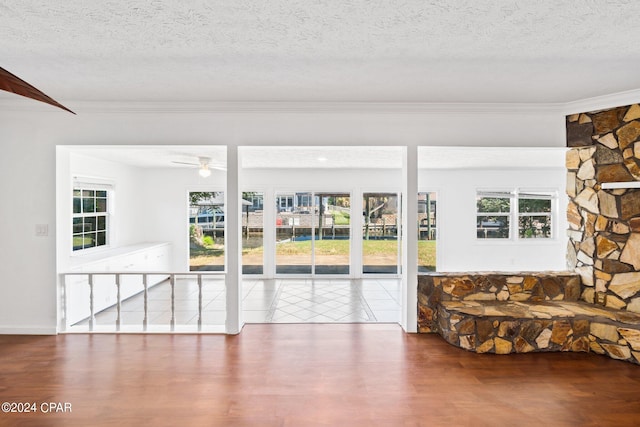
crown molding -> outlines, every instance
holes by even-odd
[[[570,102],[564,104],[563,113],[566,115],[595,111],[623,106],[624,106],[640,102],[640,89],[636,89],[595,97],[587,98]]]
[[[640,89],[637,89],[563,103],[433,103],[411,102],[319,102],[277,101],[223,101],[217,102],[199,101],[161,101],[157,102],[133,101],[129,102],[117,101],[105,101],[61,100],[66,105],[70,105],[79,115],[86,114],[255,114],[416,114],[537,114],[566,115],[589,111],[594,111],[622,106],[640,102]],[[0,101],[0,111],[49,113],[64,114],[64,112],[47,105],[19,97],[15,98],[2,97]]]
[[[165,101],[161,102],[80,101],[64,100],[78,115],[87,114],[120,114],[124,113],[175,114],[280,114],[284,113],[293,114],[434,114],[521,114],[540,113],[558,114],[562,112],[562,104],[550,103],[449,103],[389,102],[247,102],[190,102],[186,101],[174,102]],[[0,99],[0,111],[56,113],[54,109],[29,100],[19,100]]]

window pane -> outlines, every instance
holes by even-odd
[[[534,216],[524,215],[519,217],[519,236],[522,238],[551,238],[551,216]]]
[[[477,213],[510,213],[510,198],[484,197],[477,197]]]
[[[82,193],[83,197],[88,197],[92,198],[95,197],[95,191],[93,190],[83,190]]]
[[[242,240],[242,270],[243,274],[262,274],[264,269],[263,266],[264,253],[263,236],[264,231],[263,206],[263,193],[253,192],[243,192],[242,197],[243,201],[242,224],[243,239]],[[251,205],[247,204],[251,201]]]
[[[519,199],[518,204],[520,213],[536,213],[551,212],[551,199]]]
[[[436,207],[437,197],[436,193],[418,193],[418,272],[436,271]]]
[[[186,229],[189,237],[189,270],[194,271],[200,270],[219,271],[224,271],[225,263],[225,237],[224,192],[189,192],[189,225]]]
[[[82,195],[82,191],[79,189],[74,189],[73,192],[73,197],[81,197]]]
[[[312,274],[312,248],[311,241],[313,225],[313,217],[310,213],[309,199],[304,197],[310,193],[304,192],[297,192],[292,195],[288,194],[276,193],[276,200],[279,200],[279,211],[276,216],[276,250],[275,254],[277,274]]]
[[[350,253],[351,199],[349,193],[326,192],[328,193],[315,193],[315,203],[313,225],[315,230],[314,250],[315,274],[348,274],[350,270]]]
[[[95,247],[96,245],[96,237],[95,233],[85,233],[84,236],[84,248],[88,248]]]
[[[97,199],[96,200],[96,212],[107,212],[107,199],[99,198]]]
[[[91,213],[95,212],[95,199],[91,198],[83,198],[83,206],[82,208],[84,213]]]
[[[477,216],[477,238],[496,238],[500,239],[509,238],[509,216]]]
[[[98,217],[97,218],[97,229],[98,231],[102,231],[106,230],[106,217],[102,216]]]
[[[84,222],[82,218],[74,218],[73,221],[73,234],[78,234],[83,232],[83,222]]]
[[[82,202],[80,198],[74,198],[73,201],[73,213],[75,214],[80,213],[82,212],[81,207],[82,209]]]
[[[106,232],[98,232],[97,235],[97,246],[101,246],[106,245]]]
[[[103,190],[98,190],[100,191],[96,191],[96,197],[105,198],[107,197],[107,191]]]
[[[364,218],[362,255],[363,273],[389,273],[396,274],[398,270],[399,247],[398,242],[399,232],[399,212],[400,201],[398,195],[394,193],[363,193],[363,212]]]
[[[74,251],[83,249],[84,238],[82,234],[78,235],[74,235],[72,241],[73,239],[73,249]]]
[[[88,232],[95,231],[96,229],[96,217],[86,217],[84,221],[84,232]]]

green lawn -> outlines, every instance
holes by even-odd
[[[391,240],[363,240],[363,255],[367,256],[386,255],[395,255],[397,252],[397,241]],[[350,240],[317,240],[315,243],[316,254],[321,255],[348,255]],[[418,255],[419,265],[431,269],[435,269],[436,248],[435,241],[418,241]],[[276,251],[277,255],[302,255],[311,253],[311,240],[307,241],[278,243],[276,246]],[[263,248],[261,247],[250,249],[243,249],[243,254],[262,254]]]
[[[436,261],[436,240],[418,240],[418,266],[424,267],[429,270],[435,271]]]

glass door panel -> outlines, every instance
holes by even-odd
[[[189,271],[224,271],[225,266],[224,241],[225,233],[224,200],[224,192],[189,192]]]
[[[315,193],[315,200],[317,204],[314,212],[317,217],[314,221],[315,233],[314,252],[315,250],[315,274],[349,274],[350,258],[350,238],[351,210],[350,195],[346,193]]]
[[[436,251],[437,225],[436,220],[437,194],[433,192],[422,192],[418,194],[418,272],[436,271]]]
[[[363,273],[375,273],[398,274],[399,253],[398,226],[400,218],[398,208],[399,202],[398,193],[363,193],[363,213],[364,217],[363,234]]]
[[[263,274],[264,268],[264,219],[263,215],[264,211],[264,194],[261,192],[242,192],[242,274]]]
[[[310,192],[279,192],[275,193],[277,211],[276,216],[276,274],[312,274],[312,250],[313,228],[312,222],[313,216],[313,198]]]

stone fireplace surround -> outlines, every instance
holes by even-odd
[[[567,116],[567,191],[569,199],[567,213],[569,242],[567,252],[568,268],[580,274],[584,288],[581,298],[587,302],[612,308],[640,312],[640,189],[629,188],[605,189],[603,183],[635,183],[640,180],[640,104]]]
[[[566,156],[568,205],[567,210],[568,228],[567,272],[513,273],[436,273],[418,277],[418,332],[439,332],[448,342],[471,351],[504,354],[516,352],[547,351],[591,351],[640,365],[640,187],[640,152],[640,103],[627,106],[566,116],[568,152]]]

